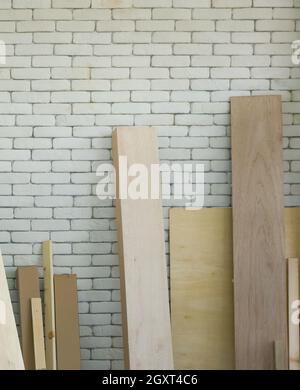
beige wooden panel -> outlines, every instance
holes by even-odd
[[[284,257],[283,179],[282,142],[282,123],[281,96],[257,96],[253,97],[234,97],[231,101],[231,117],[232,160],[233,218],[233,232],[235,315],[235,343],[236,369],[275,369],[273,347],[275,341],[282,343],[282,352],[285,362],[285,368],[288,368],[288,346],[286,312],[287,314],[286,289],[286,263]]]
[[[164,240],[162,206],[160,199],[153,200],[149,199],[116,199],[120,263],[122,312],[123,316],[123,329],[125,356],[125,365],[131,369],[171,369],[173,364],[168,293],[167,272]],[[126,156],[128,161],[128,167],[136,163],[143,164],[150,173],[151,164],[159,164],[157,141],[154,129],[150,128],[117,128],[113,134],[113,156],[118,178],[119,178],[119,161],[118,156]],[[129,177],[128,182],[129,187],[133,182],[134,177]],[[120,188],[118,185],[117,191],[118,195]]]
[[[36,298],[40,297],[39,283],[39,279],[38,270],[36,266],[23,266],[17,268],[17,281],[19,301],[20,326],[21,330],[21,340],[22,352],[26,371],[27,370],[34,370],[35,368],[34,350],[33,337],[32,318],[31,307],[31,298]]]
[[[288,321],[289,329],[289,368],[292,370],[300,370],[300,353],[299,324],[293,323],[292,318],[293,312],[296,310],[293,306],[293,302],[299,300],[299,258],[287,258],[288,274],[288,314],[289,323]]]
[[[55,275],[54,278],[55,302],[55,307],[57,355],[57,370],[80,370],[80,343],[78,310],[77,287],[77,278],[75,274],[68,275]]]
[[[18,335],[9,292],[3,261],[0,252],[0,370],[24,370],[24,365]]]
[[[285,234],[286,238],[285,245],[285,254],[286,258],[296,258],[300,259],[300,208],[296,208],[285,208],[284,212],[285,222]]]
[[[35,369],[37,370],[46,369],[45,348],[44,339],[43,316],[42,311],[41,298],[31,298],[32,325],[33,331],[34,354],[35,364]]]
[[[171,309],[174,356],[176,369],[234,369],[234,343],[232,265],[232,224],[231,209],[216,208],[193,211],[188,211],[184,209],[171,209],[170,214],[170,241],[171,263]]]
[[[47,370],[56,370],[56,343],[55,336],[56,338],[55,327],[55,309],[54,296],[53,273],[52,244],[52,241],[44,241],[43,244],[43,256],[44,278],[44,289],[45,331],[46,362]]]

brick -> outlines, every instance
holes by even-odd
[[[293,5],[293,0],[254,0],[254,4],[252,4],[256,7],[292,7]]]
[[[152,106],[152,112],[155,113],[187,113],[190,111],[190,107],[188,103],[179,103],[171,102],[165,103],[159,102],[161,103],[153,103]]]
[[[71,20],[72,18],[72,10],[64,9],[35,9],[33,12],[33,18],[39,20]]]
[[[24,9],[20,10],[15,10],[11,9],[9,10],[5,10],[1,9],[0,12],[0,20],[6,21],[13,20],[11,21],[26,20],[31,20],[32,18],[32,10],[28,10]]]
[[[300,16],[300,9],[292,8],[277,8],[273,10],[273,18],[276,19],[286,19],[290,20],[294,19],[299,20]]]
[[[193,12],[193,19],[210,20],[218,20],[231,19],[231,17],[232,13],[230,9],[219,9],[215,8],[205,9],[200,8],[198,9],[196,8]]]
[[[61,55],[66,55],[70,56],[75,55],[92,55],[93,50],[92,45],[82,44],[62,44],[60,45],[56,45],[54,49],[55,54],[60,56]]]
[[[14,212],[15,219],[16,218],[23,218],[38,219],[51,218],[52,216],[52,210],[49,208],[40,208],[34,207],[36,208],[25,207],[27,208],[16,208]]]
[[[69,160],[70,158],[70,151],[66,150],[34,150],[32,153],[32,159],[35,160]]]
[[[130,55],[132,52],[132,45],[130,44],[111,44],[109,45],[95,45],[94,48],[94,54],[97,55],[101,56],[120,55]]]
[[[39,196],[35,197],[35,206],[40,207],[72,207],[73,205],[73,198],[70,196],[56,196],[50,195],[52,196]]]
[[[153,56],[152,59],[152,66],[171,67],[186,67],[190,65],[190,60],[189,56]]]
[[[91,0],[53,0],[52,3],[52,7],[55,8],[73,8],[71,9],[78,8],[89,8],[91,4]]]
[[[106,103],[74,103],[73,106],[73,113],[76,114],[106,114],[111,112],[111,108],[110,104]]]
[[[94,102],[125,102],[129,101],[130,97],[130,92],[128,91],[123,91],[113,92],[110,91],[106,92],[92,92],[91,97],[91,101]]]
[[[134,31],[135,29],[135,25],[134,21],[130,20],[120,21],[122,20],[110,20],[108,21],[103,21],[97,22],[97,26],[95,30],[105,32],[126,31]],[[141,30],[144,31],[146,30]]]
[[[112,57],[112,66],[115,67],[145,67],[150,66],[150,57],[148,56],[114,56],[116,57]]]
[[[174,31],[175,27],[175,22],[172,20],[162,20],[164,21],[156,20],[144,20],[140,21],[136,21],[135,28],[136,26],[136,31]]]
[[[280,79],[289,78],[289,69],[287,68],[273,68],[267,67],[269,68],[252,68],[251,73],[252,77],[255,78],[272,79],[276,78]]]
[[[77,218],[81,219],[84,218],[91,218],[92,216],[92,209],[90,208],[56,208],[54,211],[54,217],[59,219],[62,218],[72,219]],[[76,233],[75,231],[76,235],[78,232]]]
[[[34,131],[34,135],[37,137],[70,137],[72,133],[72,129],[69,127],[61,127],[58,126],[54,127],[35,127]]]
[[[244,7],[251,7],[252,5],[252,0],[212,0],[212,3],[213,7],[217,7],[226,8],[226,7],[231,8],[235,8],[235,7],[239,8]]]
[[[127,114],[150,113],[150,105],[146,103],[113,103],[112,108],[112,113],[121,114]]]
[[[148,80],[113,80],[112,83],[112,90],[122,91],[125,90],[125,91],[132,90],[146,90],[150,89],[150,81]]]
[[[19,69],[12,69],[11,74],[13,79],[49,79],[50,77],[50,70],[47,68],[39,68],[41,69],[35,68],[29,68],[21,69],[17,68]]]
[[[188,32],[180,32],[176,31],[178,32],[154,32],[153,35],[152,42],[157,43],[180,43],[191,42],[191,34]]]
[[[271,38],[270,33],[255,32],[247,33],[239,33],[237,32],[232,34],[232,43],[265,43],[270,42]]]
[[[118,43],[150,43],[151,41],[151,33],[147,32],[117,32],[113,33],[113,42]]]
[[[38,183],[36,184],[43,183],[69,183],[70,181],[70,177],[69,173],[32,173],[32,175],[31,179],[32,183]]]
[[[155,102],[159,101],[161,102],[170,100],[169,99],[169,92],[165,91],[132,91],[131,98],[132,101],[141,102]]]
[[[109,90],[110,88],[110,81],[106,80],[96,80],[73,80],[72,83],[72,89],[75,91],[80,91],[80,90],[84,91],[105,90]]]
[[[133,3],[134,7],[151,7],[149,8],[167,7],[172,6],[172,0],[133,0]]]
[[[37,21],[20,21],[22,22],[17,22],[16,26],[16,30],[19,32],[46,32],[55,31],[55,23],[52,21],[41,21],[43,22]]]
[[[76,31],[74,32],[83,31],[81,32],[88,31],[94,31],[95,29],[95,22],[93,21],[58,21],[56,25],[57,32],[58,31],[67,32],[71,32]]]
[[[33,66],[40,67],[63,67],[70,66],[71,64],[71,58],[66,56],[34,56],[32,60],[33,62]],[[54,81],[53,84],[56,84],[63,83],[61,82]],[[68,80],[64,83],[65,85],[69,84]]]
[[[90,170],[90,164],[89,162],[81,161],[53,161],[52,166],[52,171],[55,172],[89,172]]]
[[[53,148],[56,149],[77,149],[86,148],[90,147],[90,140],[82,138],[83,139],[77,138],[72,139],[68,138],[58,138],[53,140]]]
[[[111,18],[111,10],[109,9],[98,9],[92,8],[94,9],[74,9],[73,12],[73,19],[76,20],[110,20]]]
[[[154,90],[185,90],[189,89],[189,81],[187,80],[180,79],[174,80],[170,79],[168,80],[152,80],[151,83],[151,89]]]
[[[48,231],[65,230],[69,230],[70,226],[69,225],[69,221],[63,220],[49,220],[37,219],[32,221],[32,229],[38,231]]]
[[[294,21],[290,20],[258,20],[256,23],[256,30],[259,31],[277,31],[275,32],[282,31],[293,31],[294,29]]]
[[[148,125],[152,126],[163,125],[172,125],[174,122],[174,116],[169,114],[150,114],[146,115],[140,115],[136,116],[135,121],[135,125],[143,125],[147,126]]]
[[[193,31],[191,32],[198,31],[214,31],[215,29],[215,24],[213,21],[201,20],[194,20],[190,21],[177,21],[176,24],[176,31]]]
[[[95,121],[95,116],[93,115],[58,115],[56,118],[56,124],[60,126],[64,126],[87,125],[94,125]]]
[[[81,149],[79,150],[73,150],[72,153],[72,159],[74,160],[78,160],[82,161],[87,160],[85,161],[96,160],[105,160],[109,159],[110,154],[108,150],[99,150]],[[103,116],[98,116],[101,117]]]
[[[132,0],[92,0],[92,8],[127,8],[132,6]]]
[[[238,8],[233,10],[233,18],[242,20],[245,19],[249,20],[250,19],[272,19],[272,9],[270,8]]]
[[[51,95],[51,102],[56,103],[60,103],[65,102],[69,103],[84,102],[89,102],[90,100],[90,94],[91,93],[82,91],[83,92],[70,91],[68,92],[53,92]]]
[[[51,115],[18,115],[17,117],[16,124],[19,126],[49,126],[54,125],[55,121],[55,117]]]
[[[52,143],[50,139],[40,138],[42,139],[36,138],[16,138],[14,142],[14,148],[19,149],[46,149],[51,148]]]
[[[22,9],[31,8],[50,8],[51,6],[51,0],[13,0],[13,8],[24,8]]]
[[[91,70],[91,77],[94,79],[109,79],[107,80],[116,79],[128,79],[129,77],[129,69],[123,68],[118,69],[116,68],[100,68],[96,69]],[[124,64],[124,66],[128,66],[126,65]],[[129,57],[124,57],[127,58]]]
[[[151,9],[139,8],[124,8],[122,9],[114,9],[112,12],[113,19],[117,19],[136,20],[140,19],[144,20],[151,19]]]
[[[229,43],[230,41],[230,33],[224,32],[196,32],[192,34],[192,42],[207,43]]]
[[[51,33],[43,32],[37,33],[37,31],[34,35],[33,41],[37,43],[71,43],[72,41],[72,33],[68,32],[58,33]]]
[[[53,53],[53,45],[49,44],[17,44],[15,47],[15,54],[20,56],[27,55],[31,55],[29,56],[36,55],[52,55]]]

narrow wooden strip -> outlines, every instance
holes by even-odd
[[[113,133],[113,158],[117,173],[117,222],[120,265],[122,313],[124,326],[123,330],[126,367],[132,369],[172,369],[173,365],[167,275],[164,240],[162,206],[160,199],[131,199],[120,196],[119,180],[121,179],[119,161],[120,156],[126,157],[129,169],[133,164],[142,164],[149,174],[152,164],[159,164],[157,141],[154,129],[148,128],[118,128]],[[135,177],[128,177],[128,186],[124,189],[127,191]]]
[[[42,313],[42,309],[41,298],[31,298],[31,308],[32,316],[33,336],[34,350],[35,366],[36,370],[46,369],[45,349],[44,338],[43,317]]]
[[[2,256],[0,251],[0,370],[24,370],[24,365],[17,330],[14,316],[9,291],[5,271]]]
[[[52,245],[52,241],[44,241],[43,244],[43,255],[44,277],[44,284],[45,326],[45,334],[46,356],[46,365],[48,370],[56,370],[56,352],[55,329],[55,313],[54,298],[53,275]]]
[[[62,370],[80,370],[80,348],[79,325],[78,310],[77,287],[77,278],[75,274],[69,275],[55,275],[54,278],[55,300],[56,334],[57,358],[57,369]]]
[[[27,370],[34,370],[35,368],[34,350],[33,337],[33,333],[31,309],[31,298],[36,298],[40,297],[39,283],[39,279],[38,270],[36,266],[23,266],[17,268],[17,281],[19,301],[20,324],[21,334],[21,340],[22,352],[26,371]]]
[[[236,369],[274,369],[274,359],[273,346],[274,340],[281,340],[286,369],[288,365],[288,344],[286,315],[287,311],[286,292],[286,267],[284,255],[283,189],[282,130],[281,96],[257,96],[253,97],[232,97],[231,106],[232,118],[231,135],[232,141],[233,207],[234,276],[235,312],[235,337]]]
[[[289,341],[289,368],[292,370],[300,370],[300,345],[299,328],[299,324],[295,324],[293,321],[293,314],[295,311],[294,302],[300,300],[299,293],[299,258],[289,258],[287,263],[288,269],[288,307]]]
[[[285,370],[286,368],[284,352],[283,344],[282,341],[276,340],[278,341],[274,341],[274,352],[275,370]]]
[[[232,224],[231,209],[224,209],[220,208],[191,211],[176,208],[170,210],[171,296],[172,330],[175,365],[175,369],[234,369],[233,283],[232,242]]]

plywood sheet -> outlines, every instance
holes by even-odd
[[[55,306],[56,330],[57,363],[57,369],[62,370],[80,370],[80,347],[79,324],[78,310],[77,287],[77,278],[75,274],[69,275],[54,275]]]
[[[17,281],[19,301],[20,324],[21,334],[21,340],[22,352],[25,366],[26,370],[34,370],[35,368],[34,350],[33,337],[32,316],[31,311],[31,298],[36,298],[40,297],[39,283],[39,279],[38,270],[36,266],[23,266],[17,268]]]
[[[37,370],[46,369],[45,349],[44,338],[43,318],[42,309],[41,298],[31,298],[32,325],[33,329],[33,339],[34,349],[35,369]]]
[[[173,364],[167,274],[164,239],[162,207],[161,199],[126,199],[117,199],[116,206],[120,263],[122,314],[123,318],[123,333],[126,367],[132,369],[173,369]],[[118,156],[127,156],[128,168],[134,164],[143,164],[149,172],[152,164],[159,164],[157,141],[155,131],[151,128],[118,128],[113,133],[113,157],[118,179],[120,171]],[[128,187],[133,183],[134,177],[128,177]],[[117,193],[119,196],[120,188],[117,184]]]
[[[283,186],[282,141],[282,125],[281,98],[277,96],[259,96],[255,97],[234,97],[231,101],[232,124],[231,128],[232,148],[233,200],[233,222],[235,322],[236,369],[275,369],[273,346],[275,341],[282,343],[282,351],[287,369],[288,363],[286,284],[286,265],[284,257]]]
[[[232,252],[232,224],[231,209],[217,208],[219,209],[205,209],[194,211],[190,211],[183,209],[170,209],[171,296],[172,330],[175,365],[175,369],[234,369],[233,288],[232,279],[233,275]]]
[[[3,261],[0,252],[0,370],[24,370],[24,365],[17,330],[10,297]]]
[[[51,241],[44,241],[43,244],[43,257],[44,279],[44,299],[45,321],[45,337],[46,359],[46,365],[48,370],[56,370],[56,346],[55,317],[55,307],[54,296],[53,273],[52,243]]]
[[[291,207],[293,208],[285,208],[284,212],[285,224],[285,238],[286,236],[285,245],[285,254],[286,258],[296,258],[300,259],[300,208]]]

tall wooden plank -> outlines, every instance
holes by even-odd
[[[120,187],[117,179],[117,197],[116,206],[119,243],[122,312],[124,325],[123,330],[126,367],[132,369],[173,369],[173,364],[168,293],[167,270],[165,254],[162,208],[161,199],[120,199]],[[149,173],[152,165],[159,163],[157,140],[154,129],[150,128],[118,128],[113,133],[113,157],[118,179],[120,178],[119,156],[126,156],[129,168],[134,164],[143,164]],[[128,177],[128,188],[133,183],[134,177]]]
[[[232,242],[232,214],[231,209],[216,208],[191,211],[183,209],[170,209],[171,293],[171,306],[172,330],[175,366],[176,369],[234,369],[233,283]]]
[[[31,298],[39,298],[40,296],[38,270],[36,266],[23,266],[17,268],[17,281],[19,301],[20,324],[21,334],[21,345],[25,368],[27,370],[34,370],[35,368],[34,350],[33,337],[33,333],[31,309]]]
[[[231,100],[232,125],[231,130],[232,143],[233,203],[234,284],[235,304],[235,335],[236,369],[275,369],[273,346],[275,341],[282,343],[282,351],[287,369],[288,364],[286,281],[286,266],[284,256],[283,188],[282,139],[282,125],[281,100],[280,96],[259,96],[255,97],[236,97]]]
[[[2,256],[0,251],[0,370],[24,370],[24,365],[17,330],[11,302]]]
[[[31,309],[32,317],[33,339],[34,349],[35,369],[37,370],[46,369],[45,349],[44,338],[43,317],[42,313],[42,309],[41,298],[31,298]]]
[[[55,310],[54,297],[53,274],[52,245],[52,241],[44,241],[43,244],[43,256],[44,278],[44,293],[45,327],[45,335],[46,357],[46,365],[48,370],[56,370],[56,346],[55,335],[56,337],[55,328]]]
[[[288,270],[288,315],[289,337],[289,368],[292,370],[300,370],[300,343],[299,324],[295,324],[293,321],[293,313],[296,309],[292,304],[300,299],[299,294],[299,258],[288,258],[287,262]]]
[[[77,278],[75,274],[69,275],[54,275],[55,304],[56,332],[57,364],[57,369],[62,370],[80,370],[80,345],[78,307],[77,290]]]

